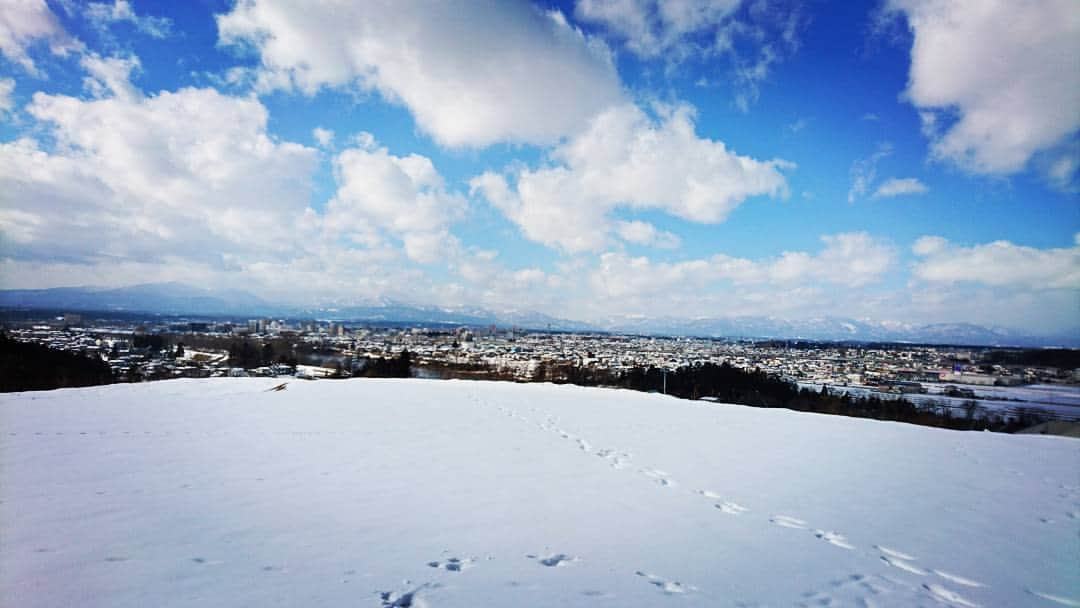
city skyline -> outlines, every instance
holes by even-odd
[[[260,1],[155,4],[117,0],[112,3],[22,2],[5,7],[0,27],[0,285],[3,289],[180,282],[217,289],[245,289],[270,300],[309,305],[387,301],[534,311],[566,319],[771,316],[796,320],[833,316],[911,323],[968,322],[1048,335],[1075,330],[1080,299],[1080,138],[1080,12],[1064,1],[1032,4],[898,1],[834,6],[799,2],[531,3],[308,5]]]

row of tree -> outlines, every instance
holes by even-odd
[[[87,356],[79,353],[57,350],[38,343],[20,342],[0,333],[0,392],[8,392],[90,386],[113,383],[114,379],[109,365],[98,357]]]
[[[704,363],[682,367],[673,371],[650,367],[640,367],[621,372],[599,368],[543,364],[537,370],[532,380],[588,386],[610,386],[642,391],[662,392],[686,399],[714,398],[718,401],[760,407],[778,407],[796,410],[903,422],[943,428],[1013,432],[1042,422],[1046,419],[1034,412],[1022,411],[1007,419],[1000,416],[976,416],[977,410],[973,401],[957,416],[950,407],[921,406],[903,398],[885,399],[874,396],[858,397],[829,391],[824,387],[819,391],[801,389],[796,385],[758,370],[745,370],[725,364]]]

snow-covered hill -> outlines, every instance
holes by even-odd
[[[7,606],[427,606],[432,608],[494,606],[1075,606],[1080,598],[1080,440],[955,432],[871,421],[687,401],[625,391],[459,381],[379,380],[291,382],[285,391],[269,392],[273,379],[179,380],[175,381],[0,396],[0,544],[0,604]]]

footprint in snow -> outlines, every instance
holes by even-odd
[[[904,552],[879,545],[874,546],[882,553],[881,558],[887,564],[909,573],[926,577],[929,573],[913,564],[917,558]],[[952,583],[968,587],[983,587],[983,583],[941,570],[932,570],[934,574]]]
[[[934,584],[924,584],[923,587],[934,599],[946,604],[966,608],[977,608],[979,605],[969,601],[959,594],[942,586]]]
[[[225,562],[214,560],[209,560],[203,557],[195,557],[191,558],[191,562],[202,565],[220,565]]]
[[[441,585],[430,583],[425,583],[410,590],[402,592],[394,591],[386,591],[378,592],[382,608],[427,608],[428,604],[420,597],[422,591],[438,588]]]
[[[566,554],[558,553],[542,557],[538,555],[532,554],[525,555],[527,558],[535,560],[542,565],[546,567],[559,567],[567,565],[574,562],[579,561],[579,558]]]
[[[640,473],[656,482],[660,485],[667,487],[673,487],[679,485],[673,479],[669,478],[665,472],[657,469],[646,468],[639,470]]]
[[[880,556],[880,559],[889,565],[912,574],[923,576],[927,575],[927,572],[910,563],[904,559],[887,553]]]
[[[740,515],[748,510],[747,508],[733,502],[727,501],[715,504],[715,507],[724,513],[732,515]]]
[[[452,557],[444,561],[432,561],[427,563],[428,567],[454,572],[460,572],[470,568],[475,565],[475,560],[471,558],[463,558]]]
[[[783,515],[775,515],[770,518],[770,522],[782,527],[794,529],[805,530],[807,522],[803,520],[794,517]]]
[[[846,549],[854,549],[853,546],[846,542],[846,538],[842,535],[832,531],[816,530],[815,533],[816,537],[836,546]]]
[[[955,584],[956,584],[968,587],[983,587],[984,584],[958,575],[935,569],[931,571],[938,576]]]
[[[1080,608],[1080,601],[1073,599],[1047,593],[1037,591],[1029,588],[1027,592],[1037,597],[1065,606],[1072,608]]]
[[[875,548],[885,555],[902,560],[909,561],[915,561],[917,558],[906,553],[880,545],[875,545]]]
[[[637,570],[636,574],[646,579],[651,584],[665,593],[669,595],[679,595],[691,592],[696,591],[696,587],[676,581],[667,580],[649,573]]]
[[[795,605],[806,607],[815,606],[845,606],[852,605],[862,608],[873,608],[878,605],[870,598],[889,592],[888,580],[878,577],[872,577],[858,573],[854,573],[844,577],[830,581],[826,591],[808,591],[802,594],[803,601]]]

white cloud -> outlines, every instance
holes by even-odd
[[[884,158],[890,155],[892,151],[892,145],[888,142],[881,142],[874,153],[866,158],[855,160],[850,169],[851,184],[847,196],[848,203],[852,203],[867,193],[876,179],[878,163]]]
[[[929,191],[926,185],[916,178],[889,178],[880,184],[872,196],[875,198],[887,198],[905,195],[923,194]]]
[[[894,265],[896,257],[895,249],[888,242],[879,240],[864,232],[851,232],[820,237],[826,248],[814,256],[803,252],[786,252],[768,266],[768,274],[771,279],[778,282],[817,280],[853,287],[860,287],[875,282]]]
[[[312,132],[312,135],[319,145],[324,148],[332,145],[335,137],[334,131],[320,127],[315,127]]]
[[[681,241],[678,236],[670,232],[659,230],[650,223],[636,220],[632,221],[621,221],[616,223],[615,230],[619,237],[628,242],[643,245],[667,249],[679,248]]]
[[[934,283],[977,283],[993,287],[1032,289],[1080,289],[1080,233],[1076,234],[1073,247],[1042,249],[1019,245],[1003,240],[966,247],[953,244],[941,237],[925,236],[915,242],[913,252],[921,258],[912,269],[915,278]]]
[[[690,58],[716,65],[715,57],[722,56],[729,60],[731,70],[726,84],[734,88],[736,106],[745,112],[759,96],[760,86],[767,78],[773,65],[799,48],[798,33],[804,22],[798,2],[783,0],[758,0],[751,2],[735,0],[578,0],[574,14],[580,20],[602,25],[613,38],[622,42],[633,54],[646,59],[664,59],[669,69]],[[702,77],[697,80],[698,86],[709,86],[709,79]]]
[[[309,199],[318,155],[312,148],[274,141],[266,131],[267,111],[257,100],[230,98],[210,89],[185,89],[145,97],[119,94],[89,101],[61,95],[35,94],[26,111],[56,143],[49,146],[28,137],[0,144],[0,200],[4,215],[0,254],[13,259],[94,264],[109,261],[137,260],[146,263],[175,258],[226,268],[252,258],[281,258],[292,255],[304,240],[303,218]],[[100,85],[112,89],[125,90],[124,84],[116,82]]]
[[[353,87],[377,91],[388,100],[406,105],[421,129],[446,146],[483,146],[502,141],[549,144],[580,129],[593,114],[623,97],[621,86],[607,47],[570,26],[559,12],[544,13],[524,4],[494,1],[476,4],[393,2],[349,2],[299,3],[282,0],[240,0],[229,13],[217,16],[221,43],[250,45],[258,51],[262,62],[260,88],[295,88],[311,95],[323,87]]]
[[[931,154],[936,158],[951,161],[972,172],[991,174],[1010,174],[1024,169],[1032,155],[1074,135],[1080,126],[1080,74],[1076,58],[1080,56],[1080,13],[1074,0],[1049,0],[1019,3],[1000,0],[890,0],[889,9],[905,13],[914,38],[906,97],[921,111],[925,131],[931,135]]]
[[[387,232],[401,240],[408,256],[417,262],[432,263],[445,256],[448,249],[456,246],[456,242],[448,231],[449,225],[464,213],[467,203],[461,195],[447,190],[443,179],[427,157],[414,154],[402,157],[391,155],[385,147],[349,148],[335,158],[334,165],[338,190],[327,206],[325,222],[328,231],[352,236],[361,235],[361,241],[371,240],[372,229]]]
[[[15,86],[15,81],[11,78],[0,78],[0,117],[14,109],[14,101],[12,97]]]
[[[80,61],[80,65],[88,71],[88,76],[84,78],[84,88],[95,97],[102,98],[111,95],[127,101],[135,101],[142,97],[141,93],[131,82],[131,74],[141,69],[141,64],[137,56],[103,58],[92,53],[84,56]]]
[[[717,27],[739,8],[741,0],[682,0],[666,2],[658,2],[650,0],[620,0],[615,2],[598,0],[578,0],[574,14],[580,19],[602,24],[618,37],[624,40],[628,49],[642,57],[656,57],[677,47],[685,52],[686,38],[693,34]]]
[[[782,160],[760,161],[733,153],[720,141],[698,138],[694,132],[693,109],[684,105],[664,109],[656,122],[632,104],[612,108],[597,116],[583,133],[555,148],[550,155],[553,165],[534,170],[518,169],[512,186],[504,176],[489,172],[471,180],[472,191],[481,193],[519,227],[528,238],[570,252],[596,251],[606,245],[611,227],[610,213],[618,207],[659,209],[686,220],[702,223],[719,223],[749,196],[787,196],[787,184],[781,170],[794,166]]]
[[[44,0],[8,0],[0,13],[0,54],[9,60],[20,65],[28,72],[36,76],[43,76],[28,53],[28,49],[38,41],[48,41],[51,53],[62,56],[81,47],[77,40],[72,39],[62,27]]]
[[[590,280],[597,292],[606,297],[646,296],[679,292],[702,292],[716,289],[721,283],[738,285],[741,292],[748,286],[763,286],[772,290],[802,285],[815,286],[824,283],[850,288],[862,287],[880,279],[895,263],[896,253],[892,245],[861,232],[822,236],[824,248],[816,254],[799,251],[789,251],[773,258],[758,261],[718,254],[711,257],[672,263],[655,262],[646,257],[630,257],[623,253],[604,253]]]
[[[114,4],[92,2],[87,5],[84,14],[91,23],[100,30],[105,30],[109,25],[119,22],[129,22],[139,31],[154,38],[166,38],[171,31],[172,23],[168,18],[149,16],[137,16],[128,0],[114,0]]]

